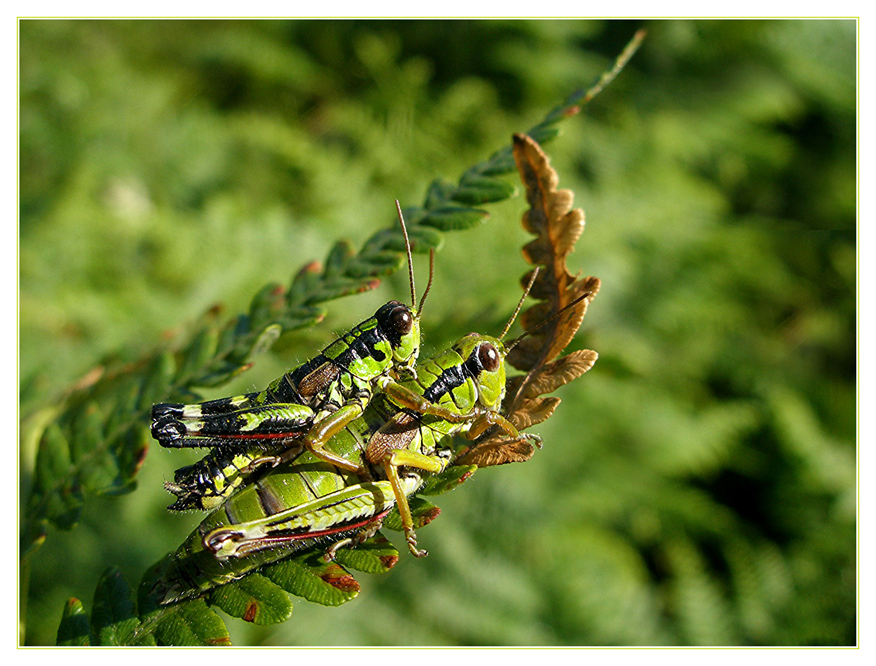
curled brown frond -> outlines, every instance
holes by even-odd
[[[532,265],[541,267],[529,294],[539,301],[521,314],[521,323],[527,333],[508,345],[510,350],[506,359],[511,366],[526,373],[508,378],[502,413],[521,431],[542,422],[552,415],[561,399],[547,395],[591,369],[598,356],[593,350],[582,350],[560,357],[579,329],[587,309],[600,287],[599,278],[572,276],[565,262],[584,230],[584,212],[572,208],[573,192],[557,189],[558,177],[539,145],[527,135],[517,134],[513,136],[513,155],[524,186],[529,207],[522,217],[522,226],[536,237],[523,247],[523,257]],[[459,458],[458,463],[486,466],[527,460],[535,452],[531,438],[514,439],[500,433],[486,436]],[[528,285],[533,274],[529,270],[521,280],[522,285]]]

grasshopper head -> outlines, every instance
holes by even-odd
[[[475,333],[470,333],[459,340],[452,348],[465,360],[463,364],[467,373],[474,378],[478,389],[478,401],[483,407],[493,410],[498,410],[504,397],[506,376],[504,361],[506,353],[504,344],[498,339],[491,336]]]
[[[416,360],[420,347],[420,332],[419,313],[415,313],[410,307],[398,301],[390,301],[378,310],[375,317],[379,326],[384,333],[391,346],[394,364],[412,366]]]

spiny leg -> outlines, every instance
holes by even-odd
[[[201,418],[205,416],[225,414],[258,405],[257,398],[261,395],[258,391],[246,394],[223,398],[197,403],[182,404],[178,403],[163,403],[155,404],[152,409],[152,419],[156,420],[164,418],[170,418],[187,420]]]
[[[225,414],[217,414],[182,420],[171,417],[165,417],[152,422],[152,435],[164,446],[170,448],[184,448],[214,446],[224,438],[231,440],[248,438],[255,439],[265,438],[266,442],[272,438],[301,436],[313,420],[314,412],[310,407],[295,403],[275,403],[262,406],[236,410]]]

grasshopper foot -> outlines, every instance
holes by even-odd
[[[520,439],[527,440],[537,448],[539,449],[543,448],[543,441],[542,437],[536,434],[532,433],[526,433],[520,432]]]
[[[426,557],[428,555],[428,551],[419,549],[417,547],[417,543],[416,536],[412,531],[406,535],[406,540],[410,551],[412,555],[418,558]]]

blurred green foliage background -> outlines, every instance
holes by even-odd
[[[344,237],[358,244],[394,218],[393,199],[420,204],[432,178],[455,179],[605,69],[638,27],[648,27],[648,38],[625,72],[545,149],[588,220],[570,267],[604,280],[574,346],[596,349],[601,358],[592,371],[560,392],[564,404],[539,430],[546,444],[528,463],[483,470],[459,490],[439,498],[443,515],[419,534],[431,556],[418,562],[407,555],[384,577],[358,575],[364,592],[339,609],[299,602],[290,622],[266,629],[228,620],[234,643],[297,645],[852,645],[856,635],[856,25],[848,21],[20,21],[19,377],[22,417],[51,402],[110,351],[135,358],[218,301],[233,315],[266,281],[282,281]],[[194,527],[197,515],[170,516],[162,484],[181,463],[180,452],[150,449],[135,492],[115,499],[89,498],[83,522],[70,532],[51,531],[33,563],[26,609],[27,644],[53,644],[65,599],[77,595],[87,606],[102,570],[117,564],[131,585]],[[523,198],[492,206],[486,225],[447,236],[424,317],[426,354],[471,330],[498,333],[520,294]],[[328,319],[273,350],[219,395],[260,388],[285,368],[305,359],[389,298],[407,299],[406,276],[399,272],[373,292],[332,302]],[[26,498],[34,463],[34,443],[24,439],[20,453],[20,493]],[[418,255],[416,269],[424,285],[427,263]]]

